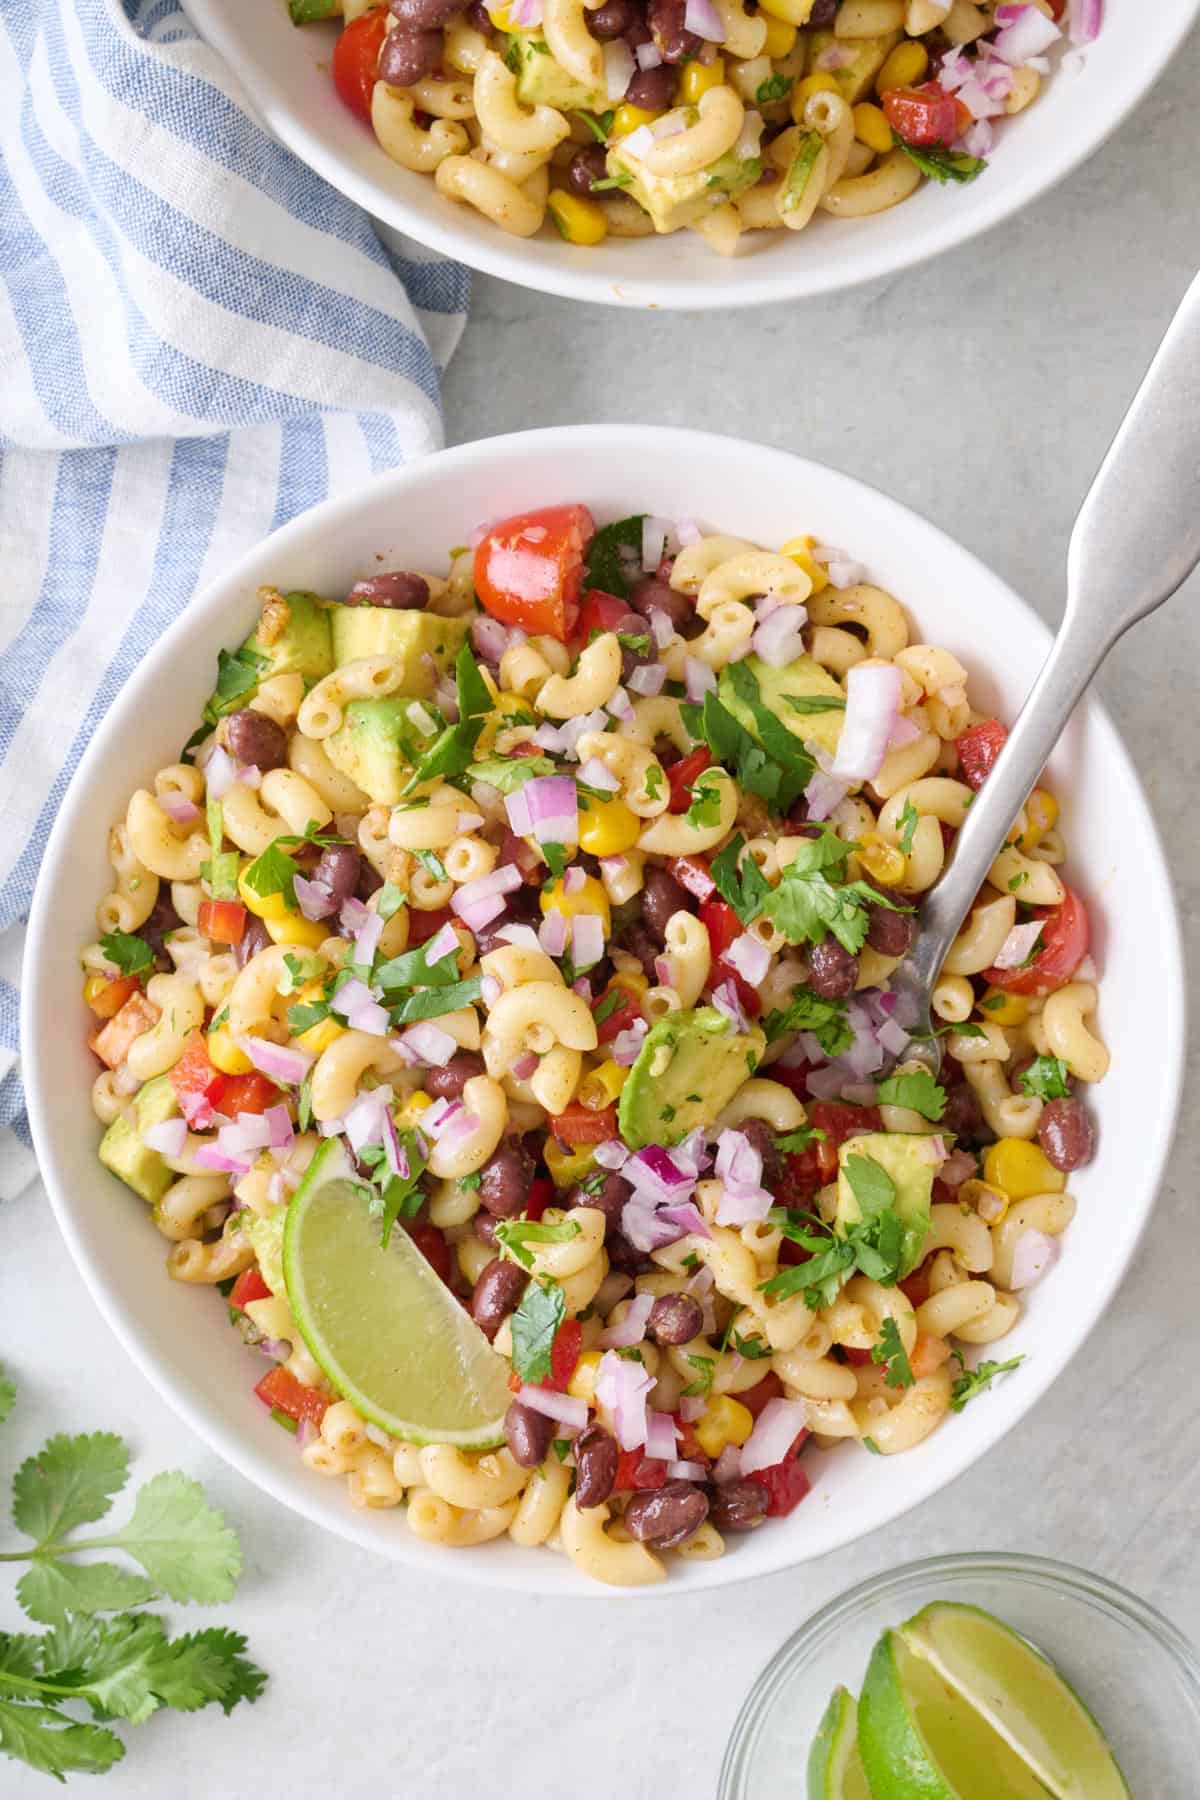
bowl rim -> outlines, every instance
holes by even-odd
[[[992,1577],[1065,1595],[1115,1615],[1158,1644],[1173,1662],[1191,1701],[1196,1726],[1200,1732],[1200,1649],[1168,1617],[1138,1594],[1098,1572],[1061,1559],[1018,1552],[976,1551],[945,1553],[882,1570],[838,1594],[818,1608],[780,1645],[756,1676],[739,1709],[722,1759],[717,1800],[741,1800],[747,1760],[752,1756],[780,1687],[804,1660],[811,1660],[860,1612],[877,1603],[895,1600],[899,1614],[906,1593],[938,1581],[951,1585]]]
[[[1177,17],[1158,15],[1154,23],[1161,36],[1140,74],[1109,110],[1099,109],[1078,130],[1058,160],[1050,164],[1028,157],[1021,171],[996,187],[995,200],[981,202],[978,214],[963,224],[947,206],[943,218],[904,245],[872,253],[866,232],[860,266],[847,276],[824,268],[820,259],[772,268],[767,257],[739,265],[735,259],[727,276],[720,275],[724,260],[714,254],[713,276],[702,281],[665,275],[615,282],[568,258],[551,257],[533,263],[508,250],[506,235],[498,229],[476,240],[456,227],[453,201],[445,201],[446,214],[428,218],[407,206],[402,192],[362,174],[326,145],[299,110],[280,100],[271,70],[244,59],[242,41],[215,0],[183,0],[184,8],[199,34],[237,70],[242,86],[272,134],[307,165],[376,220],[477,271],[537,291],[612,307],[688,311],[754,307],[846,290],[910,268],[980,236],[1055,187],[1107,141],[1159,79],[1200,13],[1200,0],[1182,0]],[[1071,78],[1060,68],[1057,79]]]
[[[1143,1237],[1155,1204],[1177,1125],[1184,1073],[1185,987],[1179,915],[1161,836],[1133,762],[1098,696],[1089,693],[1079,709],[1128,773],[1154,852],[1151,873],[1170,925],[1157,949],[1169,971],[1161,1017],[1165,1081],[1158,1084],[1166,1127],[1144,1160],[1142,1214],[1124,1257],[1115,1262],[1059,1337],[1061,1353],[1030,1365],[1008,1420],[980,1445],[949,1446],[913,1491],[869,1528],[833,1527],[819,1549],[806,1552],[784,1533],[768,1566],[739,1570],[737,1556],[706,1562],[702,1582],[666,1582],[615,1590],[594,1582],[569,1587],[526,1557],[519,1574],[500,1563],[448,1551],[432,1559],[429,1547],[402,1530],[386,1543],[356,1527],[359,1515],[348,1507],[331,1519],[309,1496],[305,1484],[281,1479],[243,1431],[231,1428],[171,1373],[142,1342],[135,1312],[126,1311],[84,1243],[67,1173],[60,1173],[57,1146],[44,1107],[54,1065],[54,1029],[39,1022],[42,974],[62,951],[53,934],[53,894],[59,865],[67,860],[77,818],[83,819],[93,767],[104,764],[108,746],[134,725],[140,693],[170,668],[177,642],[202,619],[218,642],[219,624],[244,606],[249,573],[265,554],[272,561],[358,512],[385,508],[426,479],[452,486],[457,471],[494,464],[536,446],[568,456],[575,447],[621,459],[637,454],[649,470],[678,456],[725,458],[750,452],[767,480],[802,484],[813,473],[868,507],[880,538],[890,522],[913,531],[970,570],[973,579],[1006,593],[1033,642],[1048,652],[1052,634],[1026,601],[977,557],[922,515],[855,477],[808,459],[745,439],[676,427],[617,423],[546,427],[473,442],[385,472],[308,510],[254,545],[196,594],[135,671],[99,725],[66,790],[44,853],[28,926],[20,1022],[28,1108],[37,1158],[56,1221],[93,1300],[136,1366],[199,1437],[246,1478],[315,1524],[383,1556],[478,1585],[609,1600],[678,1593],[767,1577],[867,1537],[942,1491],[1006,1436],[1060,1376],[1107,1310]]]

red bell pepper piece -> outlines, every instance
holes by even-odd
[[[331,1397],[322,1391],[302,1383],[282,1365],[275,1365],[256,1386],[254,1392],[268,1409],[280,1411],[299,1422],[308,1420],[318,1426],[331,1402]]]
[[[642,1491],[662,1488],[666,1481],[666,1461],[647,1457],[642,1449],[620,1453],[613,1487],[614,1491]]]
[[[200,934],[213,942],[231,946],[240,943],[244,933],[248,909],[240,902],[227,900],[204,900],[199,904],[197,916],[197,928]]]
[[[263,1279],[258,1269],[254,1267],[242,1272],[237,1278],[229,1296],[229,1305],[238,1310],[244,1310],[249,1303],[271,1297],[271,1291]]]

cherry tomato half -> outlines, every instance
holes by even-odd
[[[666,772],[670,795],[668,811],[677,814],[686,812],[693,802],[693,785],[701,774],[712,765],[713,759],[707,746],[701,746],[668,766]]]
[[[983,972],[983,979],[1006,992],[1024,996],[1044,996],[1065,985],[1071,978],[1088,951],[1090,932],[1088,916],[1082,901],[1070,890],[1066,890],[1062,905],[1054,910],[1036,909],[1035,915],[1043,919],[1043,930],[1036,956],[1028,966],[1011,969],[989,968]]]
[[[372,11],[363,14],[344,28],[335,45],[332,58],[332,75],[339,97],[348,108],[368,124],[371,119],[371,105],[379,53],[386,31],[386,11]]]
[[[955,740],[962,778],[973,790],[978,791],[990,772],[1008,736],[1008,728],[996,719],[987,719],[969,727]]]
[[[584,594],[575,633],[586,645],[594,633],[604,633],[616,629],[617,624],[628,617],[630,610],[628,603],[600,589],[590,589]]]
[[[564,641],[573,634],[579,614],[578,599],[583,573],[583,550],[596,531],[588,508],[575,504],[527,512],[498,522],[489,528],[476,549],[474,559],[474,586],[485,611],[505,623]]]

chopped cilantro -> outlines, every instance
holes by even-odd
[[[311,1121],[311,1099],[312,1077],[311,1071],[305,1077],[299,1089],[297,1108],[297,1122],[301,1132],[306,1131]]]
[[[387,881],[378,891],[376,907],[380,917],[387,921],[406,904],[406,897],[398,886]]]
[[[647,765],[644,780],[645,791],[650,800],[656,800],[661,792],[664,775],[660,765],[656,762],[652,762]]]
[[[473,977],[463,981],[438,986],[410,995],[391,1011],[391,1020],[394,1027],[399,1028],[422,1021],[433,1019],[477,1002],[481,998],[482,978]]]
[[[330,1016],[330,1005],[323,1000],[289,1007],[287,1014],[289,1031],[294,1035],[298,1035],[323,1021]]]
[[[706,784],[703,775],[697,779],[691,791],[692,799],[685,814],[688,825],[699,828],[711,827],[720,823],[722,786],[712,780]]]
[[[825,999],[806,987],[794,990],[793,999],[785,1010],[775,1009],[764,1017],[763,1026],[769,1043],[793,1031],[811,1031],[827,1057],[834,1058],[848,1050],[854,1041],[854,1033],[848,1021],[848,1002],[842,998]]]
[[[893,144],[915,163],[922,173],[942,184],[953,183],[967,183],[977,178],[987,167],[986,160],[951,150],[944,146],[924,147],[912,145],[893,130]]]
[[[792,78],[781,73],[775,73],[758,85],[755,96],[757,104],[761,106],[768,105],[783,99],[790,93],[793,85]]]
[[[222,717],[239,710],[257,691],[261,672],[270,659],[245,645],[235,653],[221,649],[218,654],[218,674],[215,688],[204,709],[203,717],[208,724],[215,725]]]
[[[878,1444],[874,1438],[870,1436],[864,1436],[861,1440],[864,1448],[870,1453],[874,1455],[881,1455],[883,1454]]]
[[[1040,1054],[1030,1066],[1019,1075],[1018,1084],[1025,1093],[1045,1101],[1068,1098],[1071,1092],[1068,1067],[1062,1059]]]
[[[456,683],[459,718],[456,724],[445,727],[433,744],[419,759],[405,790],[409,794],[420,784],[436,776],[451,777],[464,773],[471,765],[476,745],[485,721],[492,709],[492,698],[468,643],[463,643],[456,661]]]
[[[154,966],[154,950],[141,936],[120,931],[105,933],[100,939],[100,948],[107,961],[115,965],[123,976],[140,975]]]
[[[732,1336],[733,1347],[744,1359],[753,1361],[768,1358],[773,1354],[771,1347],[757,1336],[745,1337],[734,1329]]]
[[[912,1386],[915,1378],[895,1319],[887,1316],[882,1322],[879,1341],[871,1348],[871,1359],[874,1364],[884,1366],[884,1384],[891,1388],[906,1388]]]
[[[595,588],[621,599],[627,599],[632,588],[642,575],[642,526],[645,515],[638,514],[599,529],[592,539],[585,554],[585,587]],[[608,134],[596,132],[600,142],[604,142]],[[612,113],[604,115],[611,129]],[[589,128],[595,130],[595,126],[589,122]]]
[[[942,1118],[946,1103],[946,1093],[929,1072],[923,1070],[891,1076],[878,1084],[877,1097],[880,1103],[907,1108],[918,1113],[928,1121],[937,1122]]]
[[[685,1357],[688,1365],[697,1371],[697,1379],[681,1390],[683,1397],[707,1397],[711,1392],[717,1364],[716,1357],[690,1353]]]
[[[599,1026],[612,1016],[621,1006],[627,992],[623,993],[619,988],[614,987],[605,994],[593,1010],[593,1021]]]
[[[1005,1362],[983,1361],[972,1370],[968,1369],[960,1352],[954,1350],[953,1354],[962,1372],[954,1381],[951,1392],[950,1407],[952,1411],[961,1412],[970,1401],[990,1388],[996,1376],[1015,1370],[1025,1359],[1025,1354],[1019,1355]]]
[[[824,1140],[827,1134],[819,1128],[803,1127],[793,1132],[774,1137],[774,1147],[783,1154],[799,1154],[805,1151],[815,1142]]]
[[[553,843],[539,845],[543,858],[555,879],[561,879],[567,866],[567,855],[565,847],[561,844]]]
[[[786,695],[784,698],[788,706],[799,715],[806,716],[824,714],[834,711],[845,710],[845,700],[842,696],[830,695]]]
[[[582,110],[575,110],[573,116],[581,121],[599,143],[605,144],[611,131],[614,119],[614,111],[610,110],[598,115]],[[637,541],[640,549],[640,516],[637,521],[638,527],[638,536]],[[604,535],[598,532],[597,536]],[[519,68],[513,72],[519,72]]]
[[[567,1242],[580,1235],[581,1227],[575,1220],[564,1220],[558,1223],[548,1223],[519,1218],[501,1220],[496,1230],[496,1242],[511,1258],[527,1269],[533,1266],[535,1252],[529,1246]]]
[[[436,882],[443,883],[449,880],[444,864],[435,851],[426,849],[418,849],[412,853],[419,864],[431,877]]]
[[[900,832],[900,849],[906,857],[911,853],[916,829],[919,823],[919,815],[911,800],[907,798],[899,818]]]
[[[485,783],[494,787],[503,794],[511,794],[531,779],[555,773],[555,764],[548,756],[507,758],[495,757],[470,765],[466,772],[471,780]]]
[[[709,872],[722,898],[731,906],[744,926],[749,925],[759,914],[770,887],[753,857],[747,856],[739,863],[744,847],[744,839],[738,832],[711,862]]]
[[[527,1285],[519,1305],[511,1317],[513,1367],[523,1383],[536,1386],[550,1376],[553,1341],[566,1313],[565,1297],[562,1288],[555,1282],[530,1281]]]

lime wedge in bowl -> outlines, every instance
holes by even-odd
[[[807,1766],[807,1800],[871,1800],[858,1749],[855,1699],[843,1686],[834,1690],[811,1748]]]
[[[512,1396],[508,1386],[509,1368],[402,1228],[393,1230],[387,1250],[380,1246],[380,1221],[368,1212],[368,1187],[357,1175],[340,1138],[322,1145],[289,1205],[284,1240],[284,1275],[290,1307],[307,1347],[333,1386],[366,1418],[396,1437],[418,1443],[449,1443],[468,1450],[491,1449],[504,1441],[503,1418]]]
[[[1052,1664],[1024,1638],[983,1609],[956,1603],[935,1601],[900,1628],[906,1645],[967,1702],[1018,1755],[1055,1800],[1129,1800],[1129,1788],[1095,1719]]]

